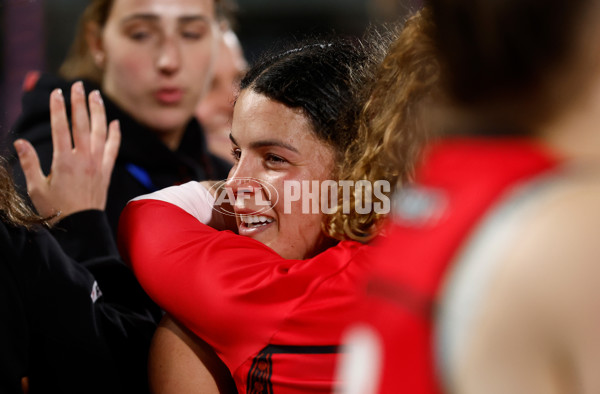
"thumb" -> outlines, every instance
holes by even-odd
[[[14,146],[17,153],[24,174],[26,179],[28,193],[30,193],[41,188],[45,181],[45,177],[42,171],[37,153],[33,147],[28,141],[21,139],[14,141]]]

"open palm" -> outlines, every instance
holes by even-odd
[[[88,100],[90,112],[88,113],[84,88],[82,82],[75,82],[71,89],[72,123],[72,139],[63,95],[60,89],[53,91],[50,97],[50,110],[53,146],[53,158],[50,172],[47,177],[42,171],[37,153],[30,143],[21,139],[14,142],[26,180],[28,193],[39,214],[45,217],[57,215],[59,219],[76,212],[91,209],[103,210],[106,205],[108,186],[120,144],[120,131],[118,121],[114,121],[107,127],[106,115],[102,98],[97,90],[90,93]]]

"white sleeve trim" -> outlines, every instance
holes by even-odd
[[[177,186],[173,186],[148,194],[134,198],[129,202],[144,200],[156,200],[166,202],[177,206],[191,215],[204,224],[208,224],[212,218],[213,208],[215,201],[215,197],[199,182],[193,181]]]

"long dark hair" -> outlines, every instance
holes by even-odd
[[[15,226],[22,226],[30,229],[37,225],[47,225],[46,219],[41,217],[34,212],[30,207],[20,196],[16,190],[11,176],[7,168],[7,164],[5,159],[0,156],[0,219],[6,223]]]

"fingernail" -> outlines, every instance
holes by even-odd
[[[114,119],[116,120],[112,120],[109,125],[109,128],[115,128],[119,130],[120,132],[120,123],[118,119]]]
[[[52,92],[51,97],[55,99],[56,100],[62,100],[63,98],[63,94],[62,89],[58,88]]]
[[[77,81],[74,85],[74,87],[77,93],[84,94],[85,94],[84,89],[83,82],[81,81]]]
[[[92,93],[93,100],[97,103],[99,104],[103,104],[103,100],[101,95],[99,91],[100,90],[94,90]]]
[[[13,144],[18,155],[20,156],[25,152],[26,148],[25,143],[22,141],[24,140],[16,140]]]

